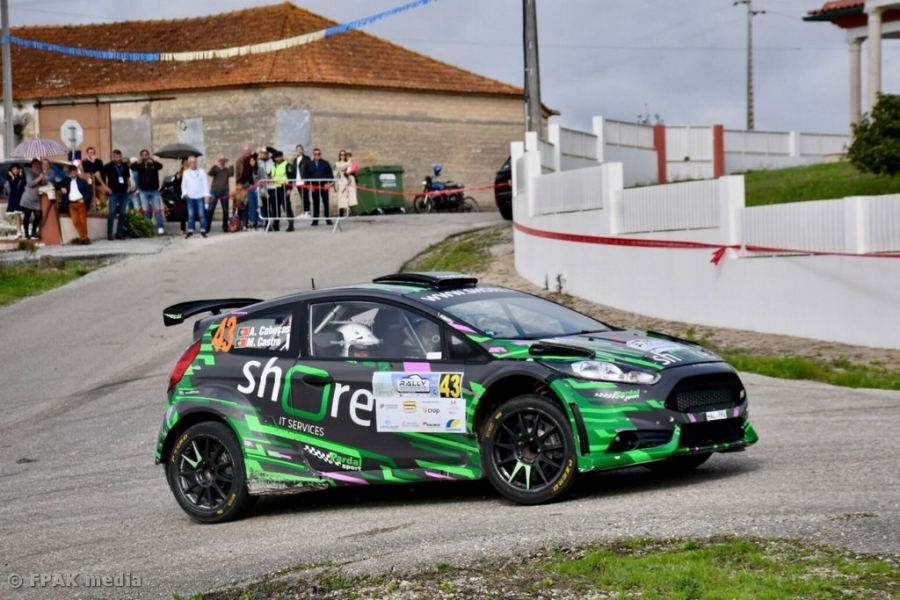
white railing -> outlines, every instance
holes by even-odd
[[[539,215],[603,209],[602,195],[600,191],[603,184],[602,169],[598,167],[575,170],[544,175],[535,179],[533,215]]]
[[[559,171],[558,156],[556,146],[545,140],[539,138],[538,144],[541,160],[542,172],[546,174]]]
[[[863,219],[866,235],[864,248],[866,252],[878,253],[885,252],[900,252],[900,194],[865,198],[865,215]]]
[[[711,162],[713,158],[713,140],[711,127],[666,127],[666,153],[668,162]]]
[[[844,135],[816,134],[803,133],[799,134],[800,139],[799,148],[800,155],[807,156],[816,156],[839,155],[845,153],[851,142],[851,137]]]
[[[619,146],[652,150],[654,149],[654,130],[653,126],[606,119],[603,126],[604,144]]]
[[[570,157],[590,159],[595,161],[598,160],[598,137],[593,134],[565,128],[560,128],[560,136],[559,145],[561,154]]]
[[[845,237],[845,206],[843,200],[825,200],[745,208],[743,212],[742,221],[742,241],[745,245],[814,252],[845,252],[847,248],[847,241]]]
[[[758,154],[788,156],[792,155],[792,144],[791,140],[792,134],[788,132],[765,132],[759,131],[725,130],[724,135],[724,152],[746,154]]]
[[[619,233],[640,233],[647,232],[714,228],[720,226],[719,207],[720,202],[719,195],[721,188],[716,181],[700,181],[622,190],[622,209]]]

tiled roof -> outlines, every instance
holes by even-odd
[[[452,93],[499,95],[522,95],[522,89],[438,61],[360,31],[350,31],[287,50],[232,58],[186,62],[133,62],[80,58],[16,46],[12,47],[14,97],[23,101],[73,96],[162,92],[267,84],[297,84],[380,88]],[[285,2],[272,5],[198,18],[171,20],[137,21],[71,26],[37,26],[13,28],[10,35],[64,46],[131,52],[183,52],[235,47],[279,40],[321,30],[337,23]]]
[[[865,4],[864,0],[832,0],[825,3],[821,8],[809,11],[808,15],[820,15],[832,12],[858,8],[863,8]]]

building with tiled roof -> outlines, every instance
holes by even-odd
[[[818,9],[810,10],[804,20],[810,22],[829,22],[845,31],[849,47],[850,57],[850,124],[858,123],[863,113],[862,72],[862,43],[868,40],[868,65],[867,98],[869,112],[877,100],[877,95],[881,92],[882,52],[882,40],[886,38],[900,38],[900,3],[896,0],[831,0],[826,2]]]
[[[355,29],[285,50],[223,58],[177,62],[129,62],[72,56],[12,45],[13,95],[19,124],[30,120],[23,134],[38,133],[43,137],[59,138],[59,124],[74,118],[85,128],[83,148],[93,144],[105,159],[114,146],[129,155],[179,140],[201,146],[207,156],[222,152],[235,157],[244,144],[278,146],[290,155],[297,143],[319,146],[331,160],[341,148],[352,148],[363,164],[401,164],[416,182],[432,163],[442,162],[448,175],[472,185],[492,182],[492,175],[508,154],[510,141],[522,138],[522,88],[457,68]],[[323,30],[337,23],[287,2],[199,18],[59,26],[13,27],[14,37],[66,47],[134,53],[197,52],[272,42]]]

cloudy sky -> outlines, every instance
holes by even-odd
[[[722,123],[728,128],[743,128],[746,122],[746,6],[735,6],[732,0],[537,0],[543,103],[563,113],[556,120],[566,127],[589,129],[592,115],[631,121],[648,114],[674,125]],[[825,0],[753,0],[753,9],[767,12],[754,18],[756,126],[757,130],[846,133],[849,119],[849,52],[843,31],[827,23],[808,23],[801,20],[808,10],[819,8]],[[432,57],[502,81],[523,85],[522,0],[441,0],[369,26],[366,31]],[[270,3],[274,0],[219,0],[215,2],[146,2],[47,0],[9,0],[11,25],[72,24],[156,18],[176,18],[223,12]],[[406,0],[294,0],[294,4],[343,23],[403,4]],[[886,40],[884,47],[883,88],[888,93],[900,89],[900,41]]]

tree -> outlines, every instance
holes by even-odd
[[[853,141],[848,151],[848,159],[859,171],[880,175],[893,176],[900,171],[900,96],[879,93],[877,101],[870,114],[864,115],[859,124],[853,126]]]

